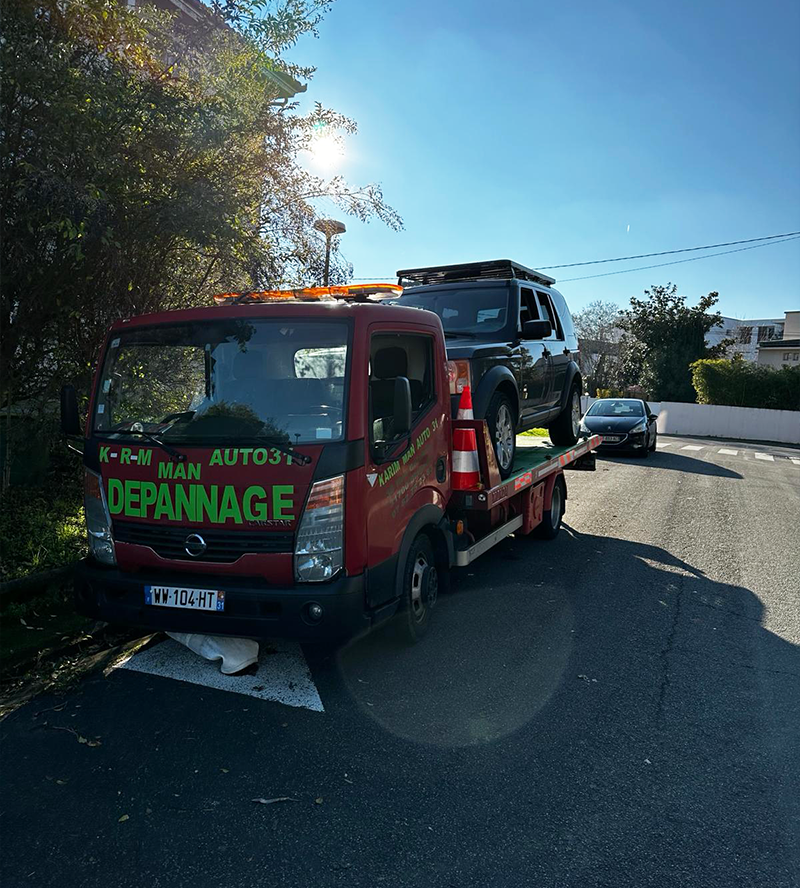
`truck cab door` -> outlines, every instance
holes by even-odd
[[[520,411],[523,422],[542,410],[546,404],[549,387],[550,371],[550,360],[546,343],[541,340],[527,340],[523,338],[524,323],[530,320],[546,319],[548,315],[540,315],[533,289],[520,287],[520,307],[518,329],[519,342],[515,349],[518,354],[518,370],[520,405]]]
[[[370,341],[367,373],[369,397],[366,464],[367,480],[364,514],[367,531],[367,606],[374,609],[393,600],[396,594],[395,582],[400,548],[406,528],[421,509],[432,505],[443,511],[450,494],[451,442],[449,385],[445,374],[446,360],[443,340],[432,328],[429,334],[414,325],[370,325]],[[393,429],[395,381],[397,377],[407,377],[411,389],[412,419],[410,433],[396,436]]]

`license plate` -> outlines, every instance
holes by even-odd
[[[605,435],[601,437],[603,442],[608,442],[613,443],[618,442],[622,440],[622,436]]]
[[[224,591],[168,586],[144,586],[145,605],[213,611],[224,611],[225,601],[225,595]]]

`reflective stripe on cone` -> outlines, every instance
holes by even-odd
[[[471,390],[469,385],[466,385],[461,394],[457,416],[457,420],[474,420]]]
[[[480,472],[475,429],[455,428],[453,432],[453,460],[452,483],[453,489],[472,489],[480,484]]]

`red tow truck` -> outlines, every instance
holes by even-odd
[[[283,636],[305,641],[330,641],[357,635],[389,620],[410,641],[425,635],[439,591],[446,586],[451,567],[464,567],[511,533],[557,535],[566,503],[565,467],[593,469],[597,436],[570,447],[536,446],[519,449],[513,475],[501,481],[485,422],[455,419],[450,412],[457,374],[447,359],[441,322],[433,312],[390,304],[381,298],[398,291],[391,285],[354,286],[216,296],[217,305],[139,316],[116,323],[107,336],[96,373],[86,426],[80,427],[74,389],[62,390],[62,427],[69,436],[82,439],[85,469],[85,508],[91,553],[78,569],[75,592],[78,610],[89,616],[161,630],[257,637]],[[475,449],[454,456],[454,430]],[[477,462],[478,475],[459,472],[464,457]]]

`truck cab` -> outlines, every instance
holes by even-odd
[[[400,605],[413,544],[408,618],[423,630],[437,592],[437,565],[445,570],[453,560],[445,510],[451,493],[451,390],[441,322],[435,313],[359,299],[316,298],[304,293],[219,297],[217,306],[146,315],[115,323],[103,346],[83,437],[90,555],[77,571],[76,594],[79,611],[101,619],[172,631],[321,640],[357,635],[393,615]],[[64,428],[73,430],[77,419],[67,391]]]

